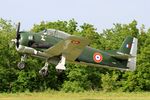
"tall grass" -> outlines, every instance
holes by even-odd
[[[46,92],[32,93],[28,92],[22,93],[8,93],[10,94],[4,93],[0,94],[0,100],[150,100],[150,92],[132,92],[134,93],[125,92],[127,93],[123,92],[97,92],[93,91],[77,93],[68,93],[53,91],[48,91]]]

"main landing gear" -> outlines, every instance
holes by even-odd
[[[63,70],[66,70],[65,64],[66,60],[65,55],[64,57],[62,54],[61,59],[57,65],[56,68],[56,72],[57,70],[58,74],[62,73]],[[49,64],[47,59],[43,68],[42,66],[42,68],[39,72],[40,75],[43,76],[47,76],[48,74],[48,68]],[[25,55],[21,56],[21,60],[18,64],[18,68],[20,69],[24,69],[25,68],[25,64],[27,57],[26,53]]]
[[[39,72],[40,75],[43,76],[47,76],[48,74],[48,65],[49,65],[47,61],[46,62],[44,66]]]
[[[18,63],[17,67],[20,69],[24,69],[25,67],[25,62],[27,58],[27,57],[26,53],[25,55],[21,56],[21,61]]]
[[[58,73],[62,73],[63,70],[66,70],[65,63],[66,60],[65,55],[64,57],[62,54],[61,59],[57,66],[56,65],[56,70]]]
[[[56,72],[57,70],[58,74],[62,73],[63,70],[66,70],[65,64],[66,58],[63,56],[61,56],[61,60],[60,61],[57,65],[56,68]],[[49,64],[47,60],[44,66],[39,72],[40,75],[43,76],[47,76],[48,74],[48,66]]]

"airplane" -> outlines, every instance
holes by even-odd
[[[56,70],[59,72],[63,72],[61,71],[66,70],[65,64],[69,62],[70,63],[85,64],[85,65],[101,67],[114,68],[121,70],[127,70],[134,71],[136,68],[136,63],[137,47],[138,39],[134,37],[130,36],[127,36],[122,44],[122,46],[117,50],[99,50],[88,46],[90,42],[91,41],[83,37],[68,34],[62,31],[54,29],[48,29],[37,33],[22,31],[20,31],[20,23],[18,23],[16,34],[16,38],[11,41],[15,43],[16,49],[17,51],[23,54],[23,56],[21,56],[21,60],[18,64],[18,68],[20,69],[24,69],[25,68],[25,64],[27,57],[27,55],[29,55],[44,59],[45,60],[45,64],[39,72],[40,75],[45,76],[48,74],[48,68],[49,64],[55,64],[56,66]]]

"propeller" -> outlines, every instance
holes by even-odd
[[[19,45],[20,34],[19,30],[20,32],[20,22],[19,22],[17,27],[16,36],[16,46],[18,49]]]
[[[12,45],[16,45],[17,49],[19,46],[20,34],[19,30],[20,32],[20,21],[17,26],[16,34],[16,38],[11,40],[11,43],[9,45],[10,48],[14,46]]]

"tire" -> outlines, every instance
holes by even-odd
[[[39,74],[43,77],[48,76],[48,72],[49,74],[48,70],[42,69],[39,71]]]
[[[63,73],[64,70],[58,69],[56,69],[57,74],[59,74]]]
[[[20,69],[24,69],[25,67],[25,63],[23,62],[19,62],[18,65],[19,70]]]

